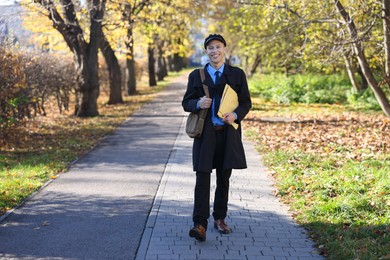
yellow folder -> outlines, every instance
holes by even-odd
[[[223,118],[222,114],[233,112],[238,106],[239,105],[237,93],[228,85],[226,85],[223,92],[221,99],[220,106],[217,115],[221,118]],[[234,122],[233,121],[232,126],[236,129],[238,128],[238,124]]]

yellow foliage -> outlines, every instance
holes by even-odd
[[[31,3],[31,1],[25,0],[21,0],[22,7],[26,10],[22,13],[23,23],[23,27],[28,30],[34,33],[31,43],[39,49],[44,50],[49,50],[64,51],[68,53],[69,49],[62,36],[55,28],[54,30],[52,23],[48,17],[48,12],[44,9],[40,5]]]

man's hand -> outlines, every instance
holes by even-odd
[[[210,98],[206,98],[208,97],[204,96],[198,101],[198,105],[200,109],[206,109],[210,108],[212,101],[212,99]]]
[[[231,125],[236,119],[236,114],[233,112],[229,112],[231,113],[226,113],[221,116],[223,116],[222,119],[225,124]]]

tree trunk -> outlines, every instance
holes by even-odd
[[[245,55],[244,58],[244,69],[248,74],[248,76],[250,72],[249,69],[249,56]]]
[[[352,45],[363,73],[375,96],[378,102],[386,116],[390,117],[390,104],[384,92],[380,87],[372,72],[372,71],[365,56],[363,47],[361,42],[358,38],[357,29],[353,21],[347,12],[342,5],[339,0],[334,0],[337,8],[345,22],[353,41]]]
[[[103,19],[105,7],[105,0],[103,0],[101,4],[99,0],[93,0],[93,8],[90,9],[90,40],[87,49],[87,56],[89,79],[88,89],[82,91],[81,103],[77,112],[76,115],[80,117],[96,116],[99,114],[98,111],[97,99],[99,95],[98,51],[101,45],[103,36],[101,27],[101,23]]]
[[[155,61],[154,52],[154,48],[152,44],[149,44],[148,49],[148,69],[149,81],[149,85],[150,87],[157,86],[157,84],[155,74]]]
[[[358,65],[357,69],[357,73],[358,73],[360,78],[362,82],[361,84],[361,88],[362,90],[366,90],[368,87],[369,86],[367,81],[360,67]]]
[[[116,104],[121,103],[123,102],[122,93],[122,84],[121,69],[117,58],[114,51],[111,47],[106,38],[104,37],[101,49],[107,65],[109,74],[110,93],[109,96],[108,104]]]
[[[77,110],[75,111],[75,115],[79,117],[91,117],[99,115],[98,110],[97,101],[98,95],[99,97],[99,92],[98,88],[91,88],[86,91],[81,91],[80,94],[81,94],[81,98],[79,99],[80,103],[76,106]]]
[[[168,63],[166,58],[162,57],[161,56],[163,67],[163,77],[169,76],[168,75]]]
[[[76,90],[78,95],[77,95],[75,107],[75,115],[78,116],[81,109],[87,114],[86,111],[91,111],[91,116],[98,114],[97,108],[95,112],[92,105],[90,109],[87,108],[89,107],[88,103],[90,99],[90,91],[89,93],[90,88],[89,83],[90,83],[89,78],[89,74],[87,58],[86,47],[84,48],[74,48],[79,51],[72,53],[74,54],[75,66],[76,76],[77,88]],[[75,40],[73,43],[76,44]]]
[[[351,60],[348,56],[347,54],[343,54],[346,67],[347,73],[349,77],[351,83],[356,92],[358,92],[358,93],[362,91],[362,89],[361,85],[357,82],[356,77],[356,70]]]
[[[179,72],[184,66],[184,64],[183,57],[180,57],[180,55],[176,53],[175,53],[173,57],[173,68],[175,72]]]
[[[385,64],[385,74],[386,80],[389,85],[390,81],[390,1],[386,0],[383,0],[383,26],[384,34]]]
[[[179,72],[184,66],[184,62],[183,57],[178,54],[180,53],[174,53],[173,58],[173,67],[175,72]],[[182,40],[179,37],[177,40],[177,44],[180,45],[181,45]]]
[[[168,67],[169,71],[173,72],[174,71],[173,58],[171,54],[169,57],[168,55]]]
[[[163,56],[163,50],[161,45],[159,45],[158,50],[157,67],[157,80],[160,81],[164,80],[164,77],[167,76],[168,73],[167,72],[166,62]]]
[[[130,25],[127,31],[127,40],[125,44],[126,46],[127,55],[126,59],[127,77],[127,93],[128,95],[132,95],[136,94],[136,82],[135,71],[134,50],[134,46],[133,31],[131,25]]]
[[[261,59],[260,55],[256,55],[254,62],[252,64],[249,74],[251,77],[254,73],[255,75],[256,70],[260,64],[261,63]]]
[[[128,59],[126,60],[127,76],[127,94],[130,95],[135,95],[136,93],[136,87],[135,68],[135,61],[132,59]]]
[[[98,54],[97,56],[98,48],[97,43],[91,42],[85,50],[81,51],[81,53],[75,53],[76,59],[77,60],[76,64],[77,78],[79,89],[80,95],[79,102],[80,103],[76,104],[75,115],[79,117],[85,117],[96,116],[99,114],[98,111],[97,99],[99,95],[99,88],[98,65]]]

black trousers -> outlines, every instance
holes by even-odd
[[[216,188],[214,198],[213,213],[213,217],[215,220],[220,219],[225,219],[227,214],[228,206],[229,184],[232,169],[227,169],[223,170],[222,166],[223,164],[225,143],[224,138],[224,131],[215,131],[217,142],[216,149],[214,155],[214,161],[217,166],[216,171]],[[205,172],[196,172],[196,182],[194,194],[194,201],[193,220],[194,224],[200,224],[207,229],[208,219],[210,215],[210,189],[211,173]]]

